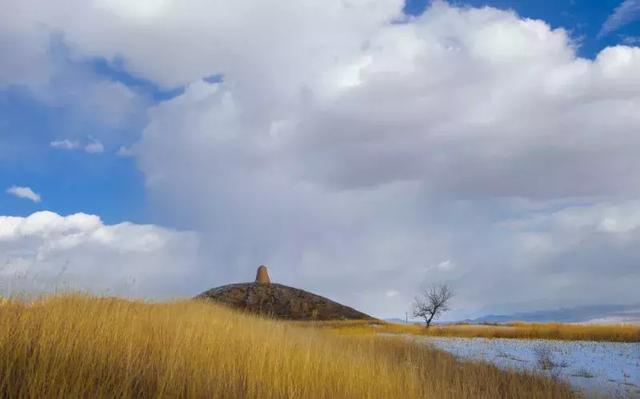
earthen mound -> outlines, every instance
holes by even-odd
[[[303,290],[279,284],[271,283],[265,266],[261,266],[258,270],[255,283],[248,283],[231,284],[211,289],[200,294],[195,298],[212,300],[222,304],[246,311],[262,314],[281,319],[296,320],[373,320],[372,317],[347,306],[340,304],[329,299]]]

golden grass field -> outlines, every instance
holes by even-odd
[[[42,299],[28,304],[8,300],[0,305],[0,397],[23,398],[282,398],[567,398],[575,397],[567,385],[551,379],[530,374],[502,371],[488,364],[457,361],[446,353],[402,339],[380,337],[370,334],[351,336],[336,333],[335,329],[304,328],[294,324],[250,316],[208,303],[187,300],[156,304],[79,295],[65,295]]]
[[[428,329],[421,325],[413,324],[401,324],[381,322],[373,324],[368,322],[358,321],[338,321],[334,322],[318,322],[316,326],[335,330],[349,335],[381,333],[390,334],[406,334],[451,337],[512,338],[529,339],[547,339],[618,342],[640,342],[640,326],[628,324],[602,325],[596,324],[530,323],[521,322],[496,325],[459,324],[443,325],[433,325]]]

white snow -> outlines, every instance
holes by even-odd
[[[462,359],[488,361],[504,369],[508,368],[540,372],[544,374],[556,376],[567,381],[575,388],[590,397],[640,398],[640,343],[620,343],[575,341],[507,339],[461,338],[420,337],[415,339],[423,340]],[[541,364],[541,358],[546,356],[549,361],[546,371]]]

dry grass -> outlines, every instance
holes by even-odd
[[[374,324],[360,321],[350,321],[346,322],[329,322],[318,324],[319,326],[334,329],[345,334],[367,334],[379,332],[388,333],[420,335],[454,337],[512,338],[529,339],[549,339],[617,342],[640,342],[640,326],[627,324],[609,325],[585,324],[539,323],[512,323],[500,325],[479,325],[469,324],[437,325],[426,329],[423,325],[386,323],[382,322]]]
[[[448,354],[403,340],[365,335],[353,337],[336,334],[333,330],[304,328],[291,324],[245,315],[207,303],[184,301],[156,304],[74,295],[67,295],[38,301],[30,305],[10,301],[0,305],[0,397],[23,398],[135,398],[168,397],[221,398],[501,398],[568,398],[574,396],[567,386],[553,380],[529,374],[501,371],[488,364],[459,362]]]

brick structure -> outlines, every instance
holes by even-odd
[[[266,266],[262,265],[258,267],[255,282],[261,284],[269,284],[271,283],[267,268]]]

